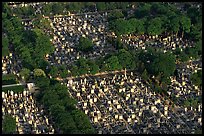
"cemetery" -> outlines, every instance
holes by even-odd
[[[2,102],[3,100],[2,107],[2,115],[9,114],[13,116],[15,118],[16,122],[17,130],[16,130],[18,134],[54,134],[55,131],[52,124],[50,119],[45,115],[43,107],[38,105],[37,104],[33,96],[33,94],[28,91],[25,90],[20,92],[15,93],[15,92],[11,90],[6,90],[8,91],[2,92]]]
[[[200,19],[202,16],[199,3],[189,5],[185,3],[180,5],[175,3],[138,3],[130,2],[129,4],[104,2],[105,3],[90,3],[87,7],[79,2],[71,4],[62,4],[49,2],[39,3],[20,3],[10,2],[9,5],[3,4],[3,38],[7,37],[8,41],[9,54],[2,56],[2,77],[3,85],[16,84],[22,77],[22,69],[26,68],[29,72],[39,69],[45,74],[37,77],[32,72],[28,76],[32,82],[37,82],[43,88],[38,88],[44,104],[38,102],[34,95],[33,83],[28,84],[29,91],[22,85],[2,88],[2,118],[4,119],[6,115],[10,115],[16,120],[16,133],[21,134],[48,134],[72,132],[73,133],[83,133],[112,134],[193,134],[202,129],[202,78],[202,41],[201,37],[202,33]],[[96,75],[92,74],[90,66],[86,73],[81,71],[86,60],[100,61],[98,65]],[[170,83],[166,84],[165,95],[160,93],[155,86],[160,87],[166,82],[160,81],[168,69],[173,69],[167,75],[169,74]],[[67,105],[60,103],[61,98],[64,92],[68,92],[67,101]],[[79,68],[77,68],[74,77],[71,65],[79,64]],[[52,104],[47,99],[53,95],[52,100],[56,101],[56,105]],[[75,115],[78,109],[82,111],[83,115],[79,113]],[[173,62],[173,65],[164,63],[166,61]],[[75,99],[77,110],[73,108]],[[64,71],[65,77],[59,78]],[[166,55],[171,55],[170,59],[166,59]],[[95,131],[87,124],[91,123]],[[49,74],[53,72],[56,76],[53,77]],[[49,88],[55,87],[54,92],[48,92],[53,90]],[[47,110],[52,110],[52,113],[47,114]],[[91,122],[86,122],[85,115],[89,120]],[[54,81],[59,81],[59,85],[54,83]],[[74,100],[68,99],[69,95]],[[154,70],[157,72],[160,74],[154,74]],[[61,110],[61,114],[55,114]],[[155,49],[155,52],[151,51],[150,49]],[[167,70],[161,71],[165,68],[165,64]],[[64,91],[62,85],[66,86]],[[64,121],[63,118],[70,118]],[[135,64],[135,66],[130,64],[130,62]],[[175,69],[170,67],[175,65]],[[152,65],[156,67],[151,69]],[[7,22],[12,19],[11,23]],[[76,74],[80,72],[84,74]],[[46,80],[46,84],[42,82]],[[112,63],[116,61],[119,63]]]

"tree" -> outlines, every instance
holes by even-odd
[[[108,15],[108,20],[110,21],[115,19],[122,18],[124,17],[124,13],[123,15],[122,11],[118,10],[114,11],[111,11]]]
[[[55,66],[51,66],[51,69],[49,73],[53,78],[56,78],[58,74],[58,68]]]
[[[19,72],[20,75],[23,79],[28,80],[28,79],[30,75],[30,70],[26,68],[22,68],[24,69],[21,69],[20,74]]]
[[[177,47],[174,52],[175,55],[180,55],[181,53],[181,48],[179,48]]]
[[[69,134],[73,132],[74,130],[74,133],[77,129],[76,125],[71,115],[69,114],[71,113],[63,112],[59,118],[61,118],[58,120],[62,121],[60,123],[60,129],[62,129],[64,134]]]
[[[91,124],[90,123],[90,122],[87,116],[81,111],[76,109],[77,110],[73,110],[71,113],[73,117],[73,118],[76,123],[77,128],[83,133],[86,134],[91,134],[95,133],[95,132]]]
[[[9,50],[8,45],[9,47],[9,42],[8,38],[2,35],[2,47],[3,45],[2,50],[2,56],[5,56],[9,55]]]
[[[189,59],[188,55],[184,52],[180,52],[182,53],[180,54],[178,59],[180,59],[180,61],[185,62],[189,60]]]
[[[106,6],[105,2],[96,2],[96,7],[98,11],[102,11],[106,10]]]
[[[88,64],[90,69],[90,73],[93,75],[99,72],[99,67],[94,61],[90,60],[89,59]]]
[[[136,18],[140,19],[149,15],[150,13],[151,8],[151,4],[147,3],[144,3],[140,5],[135,12],[135,14]]]
[[[31,46],[27,46],[27,47],[32,48],[33,48],[33,47],[35,44],[37,36],[35,32],[33,31],[27,30],[26,29],[23,33],[22,39],[23,43],[31,43],[31,44]],[[26,45],[30,45],[30,44],[26,44]]]
[[[50,19],[41,17],[41,18],[38,19],[33,21],[33,23],[36,27],[41,29],[42,30],[51,30],[51,28],[50,23],[51,23]]]
[[[43,91],[49,87],[50,83],[50,82],[49,78],[40,76],[41,77],[36,77],[35,82],[36,86],[38,86],[42,91],[43,89]]]
[[[143,62],[148,73],[149,74],[156,76],[159,76],[157,75],[161,74],[161,78],[160,79],[169,77],[171,74],[172,76],[176,68],[175,61],[176,60],[175,55],[174,55],[169,52],[164,53],[160,51],[156,51],[152,48],[148,48],[147,51],[147,52],[142,51],[139,55],[139,59]]]
[[[52,11],[52,5],[50,4],[45,4],[42,9],[42,13],[47,16],[49,16]]]
[[[49,54],[53,53],[54,49],[54,47],[51,43],[49,37],[46,35],[40,34],[36,39],[36,44],[35,51],[38,55],[39,56],[44,57],[45,54]]]
[[[184,52],[188,55],[189,59],[191,57],[195,59],[198,58],[198,53],[196,48],[194,47],[186,47],[184,51],[186,51]]]
[[[19,54],[20,59],[25,61],[28,62],[32,62],[31,54],[29,48],[24,46],[24,48],[23,46],[20,50],[20,56]]]
[[[120,18],[115,20],[114,20],[109,23],[109,29],[115,32],[117,36],[124,34],[128,34],[132,32],[134,32],[134,26],[130,25],[132,24],[128,22],[130,21]]]
[[[202,40],[199,40],[199,41],[195,43],[195,48],[197,52],[197,53],[199,56],[202,55]]]
[[[41,69],[36,69],[38,68],[34,69],[34,77],[38,77],[43,76],[45,77],[46,76],[45,72]]]
[[[148,24],[147,31],[148,34],[151,35],[159,35],[163,32],[162,23],[161,19],[158,17],[151,19]]]
[[[83,2],[70,2],[66,7],[68,11],[77,12],[78,12],[84,7]]]
[[[78,67],[76,65],[72,65],[70,70],[72,75],[72,76],[76,76],[79,75],[78,71]]]
[[[153,73],[151,74],[157,75],[161,72],[163,77],[167,77],[173,74],[176,68],[175,61],[175,56],[170,53],[158,53],[158,55],[156,59],[153,59],[155,60],[151,63],[150,64],[149,66],[151,70],[149,70]]]
[[[32,17],[34,16],[35,10],[32,6],[28,6],[30,7],[21,7],[21,13],[19,15],[23,16],[22,15],[25,17],[33,18]]]
[[[2,46],[4,47],[8,47],[9,46],[9,42],[8,37],[2,35]]]
[[[190,102],[187,100],[185,100],[184,103],[185,106],[188,107],[190,106]]]
[[[110,70],[120,70],[122,67],[120,64],[118,59],[117,56],[111,56],[111,57],[107,59],[106,64],[107,62],[108,70],[112,71]]]
[[[151,13],[153,13],[157,15],[160,14],[166,14],[168,11],[168,6],[166,6],[162,3],[157,2],[153,2],[152,6],[151,7]]]
[[[58,2],[52,4],[52,10],[53,14],[61,14],[63,12],[64,8],[62,4],[60,3],[56,3]]]
[[[50,106],[56,104],[60,104],[61,106],[61,102],[58,95],[57,96],[56,92],[49,90],[47,90],[44,94],[42,98],[42,101],[45,107],[49,108]]]
[[[56,121],[60,121],[56,119],[60,118],[59,117],[60,113],[61,113],[65,112],[65,110],[64,106],[58,104],[54,104],[49,107],[49,111],[50,111],[52,116],[54,117]]]
[[[189,18],[190,16],[192,23],[192,24],[196,24],[198,20],[198,17],[203,15],[201,14],[203,13],[200,13],[198,9],[195,7],[193,6],[187,9],[187,14]]]
[[[78,67],[79,73],[78,71],[79,75],[83,75],[88,73],[89,69],[90,69],[88,63],[87,65],[87,60],[83,58],[79,58],[79,59],[76,63]]]
[[[134,63],[132,55],[127,51],[123,49],[121,49],[118,54],[117,56],[120,64],[123,68],[127,68],[130,69],[134,66],[133,62]]]
[[[107,10],[112,10],[116,9],[116,3],[114,2],[106,2],[106,6]]]
[[[202,71],[200,70],[196,73],[191,74],[190,79],[193,84],[197,86],[201,86],[202,84]]]
[[[68,75],[68,70],[62,70],[64,71],[60,71],[60,75],[62,78],[66,78]]]
[[[184,35],[184,32],[187,33],[189,33],[190,32],[191,22],[190,18],[184,15],[182,17],[181,15],[180,21],[180,25],[182,29],[182,39]]]
[[[52,91],[56,92],[56,93],[59,97],[60,101],[61,100],[67,99],[68,95],[68,90],[67,86],[63,85],[62,85],[59,83],[56,84],[51,87],[53,88]]]
[[[148,74],[146,69],[145,69],[142,74],[141,76],[143,80],[147,81],[148,79]]]
[[[91,40],[87,38],[81,37],[80,36],[78,47],[79,50],[86,52],[91,51],[93,48],[93,44]]]
[[[137,20],[136,28],[136,32],[139,34],[144,34],[145,32],[145,26],[146,18],[141,19]]]
[[[192,25],[190,29],[190,32],[188,37],[192,40],[197,41],[202,38],[202,24],[198,23],[199,24]]]
[[[3,133],[8,134],[14,134],[16,131],[16,122],[14,118],[10,115],[5,115],[3,120],[2,123],[2,129]]]

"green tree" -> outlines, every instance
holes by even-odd
[[[10,115],[5,115],[3,120],[2,121],[2,129],[3,133],[8,134],[14,134],[16,131],[16,122],[14,118]]]
[[[52,11],[52,5],[50,4],[45,4],[42,9],[42,12],[45,16],[49,16]]]
[[[56,78],[58,74],[58,68],[56,66],[52,66],[50,71],[49,74],[54,78]]]
[[[39,55],[37,56],[44,57],[44,55],[53,53],[54,49],[54,47],[51,43],[49,37],[46,35],[42,35],[44,34],[40,35],[36,38],[36,43],[35,52]]]
[[[86,52],[91,51],[93,48],[93,44],[91,40],[87,38],[81,37],[80,36],[78,47],[79,50]]]
[[[102,11],[106,10],[106,6],[105,2],[96,2],[96,7],[98,11]]]
[[[190,106],[190,102],[187,100],[185,100],[184,103],[185,106],[188,107]]]
[[[2,56],[8,56],[9,54],[9,50],[8,45],[9,47],[9,41],[7,37],[3,36],[2,37]]]
[[[21,7],[21,13],[19,15],[31,18],[34,17],[35,9],[31,6],[27,7]]]
[[[79,58],[79,59],[76,64],[77,64],[79,70],[78,74],[79,72],[79,76],[80,75],[88,74],[89,68],[90,70],[88,63],[87,65],[87,60],[83,58]]]
[[[21,77],[27,81],[30,75],[30,70],[26,68],[22,68],[24,69],[21,69],[20,73],[19,73]]]
[[[180,17],[180,25],[182,29],[182,39],[184,35],[184,32],[187,33],[189,33],[190,32],[191,22],[190,18],[184,15]]]
[[[112,12],[108,13],[108,20],[110,21],[115,19],[122,18],[124,17],[124,13],[123,15],[122,11],[118,10],[114,11],[110,11]]]
[[[112,71],[110,70],[120,70],[122,67],[120,64],[118,59],[117,56],[111,56],[111,57],[107,59],[106,64],[107,62],[108,70]]]
[[[32,62],[31,54],[29,48],[24,46],[24,48],[23,46],[20,50],[20,56],[19,54],[20,58],[21,59],[27,62]]]
[[[99,72],[99,67],[94,61],[90,60],[89,59],[88,64],[90,69],[90,73],[93,75]]]
[[[75,123],[71,115],[69,114],[71,113],[63,112],[60,117],[59,117],[61,122],[60,123],[60,129],[62,129],[64,134],[69,134],[75,132],[76,132],[77,128]]]
[[[180,54],[178,59],[183,62],[185,62],[189,60],[189,59],[188,55],[184,52],[180,52],[182,53]]]
[[[130,25],[132,24],[128,22],[130,21],[120,18],[115,20],[114,20],[109,23],[109,29],[115,32],[117,36],[124,34],[128,34],[132,32],[134,32],[134,26]]]
[[[187,14],[189,18],[190,16],[192,23],[192,24],[196,24],[199,19],[197,19],[201,16],[202,18],[202,14],[196,7],[192,6],[191,7],[187,9]]]
[[[2,46],[4,47],[8,47],[9,46],[9,42],[8,37],[2,35]]]
[[[147,3],[142,3],[142,5],[141,3],[135,12],[135,14],[136,18],[140,19],[144,17],[149,16],[151,8],[151,4]]]
[[[198,71],[196,72],[198,73],[195,73],[191,74],[190,79],[193,84],[197,86],[201,86],[202,84],[202,71],[200,70]]]
[[[64,9],[63,5],[60,3],[56,3],[58,2],[52,4],[52,11],[55,16],[55,14],[59,14],[63,13],[63,9]]]
[[[149,67],[150,67],[152,74],[158,75],[159,73],[163,73],[161,74],[165,77],[167,77],[173,74],[176,68],[175,61],[175,56],[170,53],[159,53],[157,58],[152,62],[154,63],[151,63]]]
[[[197,53],[200,57],[202,54],[202,40],[199,40],[199,41],[195,43],[195,48],[197,52]]]
[[[90,123],[89,119],[88,118],[82,111],[78,110],[73,110],[71,113],[73,117],[73,118],[76,123],[77,128],[83,133],[86,134],[94,134],[95,132],[91,124]]]
[[[78,71],[78,67],[76,65],[72,65],[70,70],[72,75],[72,76],[76,76],[79,75]]]
[[[56,119],[60,118],[59,117],[60,113],[66,112],[65,111],[65,110],[64,106],[58,104],[54,104],[49,107],[49,111],[50,111],[52,116],[54,117],[55,121],[60,121]]]
[[[130,69],[134,66],[133,62],[134,63],[132,55],[127,51],[123,49],[121,49],[118,54],[117,56],[119,61],[119,62],[123,68],[127,68]]]
[[[159,35],[163,32],[162,23],[161,19],[158,17],[151,19],[148,24],[147,31],[148,34],[151,35]]]
[[[45,92],[42,98],[42,101],[45,107],[48,108],[52,105],[56,104],[60,104],[61,106],[61,102],[58,95],[57,96],[56,92],[50,90],[46,91],[46,94]]]
[[[189,36],[188,37],[192,40],[197,41],[202,38],[202,24],[198,23],[199,24],[192,25],[190,31]]]
[[[141,76],[143,80],[147,81],[148,79],[148,74],[146,69],[145,69],[142,74]]]
[[[34,69],[34,77],[38,77],[43,76],[45,77],[46,76],[45,72],[41,69],[36,69],[38,68]]]
[[[35,82],[36,86],[37,86],[42,90],[47,89],[49,87],[50,83],[50,82],[49,78],[40,76],[41,77],[36,77]]]
[[[166,6],[162,3],[158,2],[153,2],[151,8],[151,13],[154,14],[158,15],[159,14],[164,14],[165,15],[168,11],[168,6]]]
[[[144,19],[139,19],[137,22],[136,30],[138,34],[144,34],[145,32],[145,26],[146,18],[142,18]]]

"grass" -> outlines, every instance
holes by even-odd
[[[2,85],[17,84],[16,83],[18,82],[16,80],[12,79],[8,80],[4,80],[2,81]]]
[[[2,76],[2,81],[7,80],[16,80],[16,75],[14,74],[7,74]]]
[[[16,93],[19,92],[23,92],[25,87],[22,85],[17,86],[7,87],[2,88],[2,92],[8,92],[6,91],[11,90]]]
[[[2,58],[4,56],[8,56],[9,55],[9,51],[8,47],[3,47],[2,50]]]

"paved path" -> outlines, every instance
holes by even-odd
[[[18,84],[14,84],[6,85],[2,85],[2,88],[6,87],[10,87],[15,86],[25,85],[26,84],[19,83]]]
[[[88,77],[92,76],[91,77],[97,76],[101,76],[111,74],[121,73],[125,73],[125,70],[120,70],[122,71],[117,71],[103,72],[97,73],[93,75],[89,74],[79,76],[75,77],[71,76],[73,77],[67,77],[66,79],[69,80],[79,78]],[[56,78],[56,80],[60,81],[65,80],[61,78]],[[132,71],[134,70],[126,70],[126,72]]]

